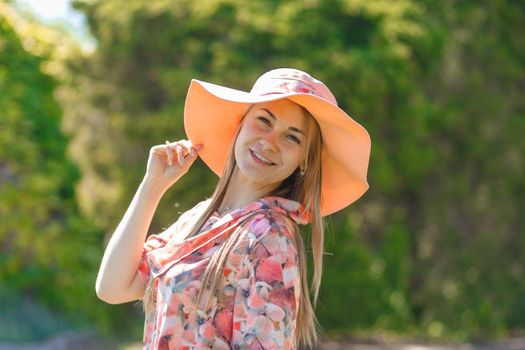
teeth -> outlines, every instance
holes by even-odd
[[[270,165],[274,164],[273,163],[273,162],[256,152],[254,151],[253,150],[254,155],[259,159],[264,162]]]

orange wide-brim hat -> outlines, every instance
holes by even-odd
[[[222,174],[230,147],[242,118],[250,106],[257,103],[272,101],[286,98],[302,106],[310,112],[320,126],[323,141],[322,162],[321,216],[325,216],[342,209],[360,198],[368,190],[367,173],[371,148],[371,142],[368,131],[337,106],[335,98],[325,84],[304,72],[289,68],[280,68],[264,73],[256,82],[251,91],[247,92],[193,79],[188,90],[184,112],[184,122],[186,134],[192,143],[205,145],[199,154],[202,159],[218,177]]]

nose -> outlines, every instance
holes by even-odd
[[[276,152],[277,150],[277,146],[276,133],[273,132],[266,135],[259,140],[259,143],[263,151],[269,151]]]

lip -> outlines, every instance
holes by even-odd
[[[255,155],[253,150],[249,149],[250,154],[252,158],[256,163],[261,165],[264,166],[268,167],[276,165],[272,160],[272,164],[269,164],[265,162],[260,159]],[[270,158],[264,157],[268,159]],[[257,153],[259,153],[258,151]]]

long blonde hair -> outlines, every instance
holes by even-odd
[[[300,289],[301,301],[298,307],[295,344],[313,347],[319,338],[320,326],[316,318],[314,310],[317,303],[323,268],[324,230],[320,209],[321,203],[321,162],[322,140],[320,128],[315,119],[305,108],[301,107],[304,114],[306,123],[305,142],[305,155],[299,167],[273,191],[267,194],[294,200],[304,205],[306,209],[310,214],[311,236],[311,242],[314,270],[310,289],[308,285],[306,249],[297,224],[290,220],[286,220],[293,226],[293,243],[299,253]],[[187,219],[179,228],[188,232],[181,234],[187,238],[196,235],[211,216],[219,207],[224,197],[236,164],[234,153],[234,147],[239,131],[246,116],[255,105],[251,105],[243,116],[229,151],[224,169],[208,206],[197,211],[193,217]],[[230,234],[218,250],[212,257],[204,273],[201,286],[196,303],[200,306],[206,296],[206,301],[204,309],[208,308],[214,298],[220,297],[222,270],[229,252],[235,245],[242,233],[242,227]],[[146,312],[151,308],[154,301],[152,297],[154,281],[152,277],[147,284],[144,299],[144,307]],[[313,299],[313,306],[310,297],[310,293]]]

